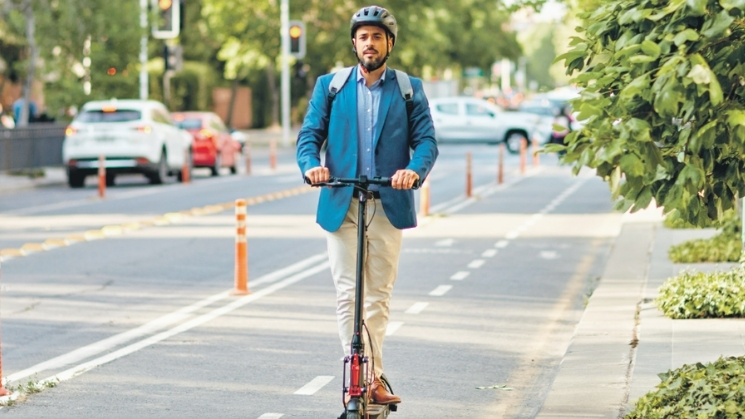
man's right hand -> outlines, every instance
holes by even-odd
[[[311,185],[319,183],[326,182],[330,179],[330,173],[327,167],[319,166],[311,169],[305,172],[305,177]]]

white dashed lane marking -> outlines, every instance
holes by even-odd
[[[404,312],[407,314],[418,314],[422,312],[429,304],[428,302],[418,302],[414,304],[411,307]]]
[[[459,271],[450,277],[451,280],[462,280],[469,276],[471,272],[467,271]]]
[[[429,293],[430,296],[442,296],[444,295],[452,289],[452,285],[441,285],[439,286]]]
[[[468,267],[472,269],[477,269],[481,267],[485,262],[486,261],[482,259],[478,259],[469,263]]]
[[[482,257],[489,258],[494,257],[497,253],[498,252],[497,249],[488,249],[482,253]]]
[[[266,413],[262,415],[257,419],[278,419],[285,415],[281,413]]]
[[[386,331],[386,336],[389,336],[395,333],[404,323],[402,322],[389,322]]]
[[[335,377],[331,376],[318,376],[312,380],[307,384],[301,388],[297,390],[294,394],[299,395],[312,395],[322,388],[331,381]]]

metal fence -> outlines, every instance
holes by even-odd
[[[62,165],[62,144],[66,126],[56,123],[34,123],[26,127],[19,127],[12,129],[0,129],[0,171],[10,171]]]

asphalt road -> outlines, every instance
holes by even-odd
[[[20,191],[0,197],[0,249],[18,249],[19,256],[2,261],[2,372],[11,390],[41,384],[43,391],[18,398],[0,410],[0,415],[19,417],[313,418],[337,417],[341,413],[342,353],[336,332],[333,287],[325,260],[325,239],[314,219],[317,191],[301,185],[291,150],[280,150],[277,169],[214,178],[197,174],[190,184],[147,185],[140,179],[122,179],[100,199],[93,183],[78,191],[59,185]],[[551,156],[541,156],[541,163],[521,173],[517,156],[505,156],[505,183],[497,184],[498,148],[485,146],[444,146],[431,178],[431,215],[420,218],[420,227],[406,232],[385,347],[386,373],[403,402],[392,418],[531,418],[538,412],[620,226],[621,215],[612,211],[607,186],[588,174],[574,177]],[[237,198],[248,198],[249,296],[232,296],[235,260],[235,218],[232,205]],[[472,197],[465,196],[467,157],[471,155]],[[261,169],[260,155],[253,164]]]

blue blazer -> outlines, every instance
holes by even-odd
[[[395,71],[386,68],[374,142],[376,157],[376,172],[379,176],[390,177],[399,169],[409,169],[415,171],[423,182],[431,170],[438,155],[434,129],[428,103],[420,79],[411,77],[414,104],[411,114],[411,125],[407,119],[405,101],[400,92]],[[297,160],[302,176],[308,170],[322,165],[320,157],[322,146],[327,140],[324,163],[333,177],[353,178],[357,176],[358,147],[357,130],[357,89],[356,85],[358,66],[356,66],[345,85],[337,94],[329,111],[328,94],[333,73],[318,77],[297,142]],[[321,188],[316,220],[323,229],[334,232],[341,226],[353,196],[353,189],[349,187],[337,188]],[[417,225],[414,195],[412,190],[398,190],[384,186],[379,190],[385,213],[393,226],[400,229],[411,228]]]

